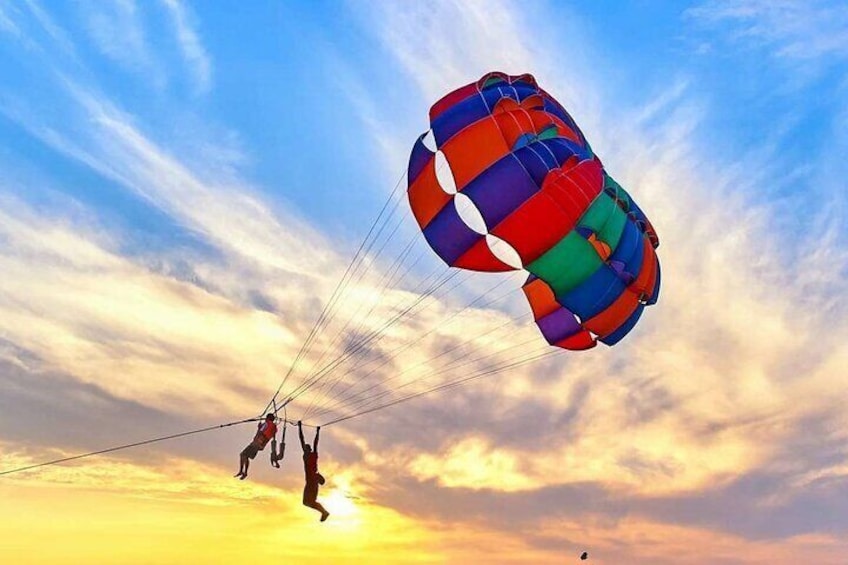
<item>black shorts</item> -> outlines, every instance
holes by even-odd
[[[317,481],[308,481],[304,487],[303,496],[303,502],[304,504],[316,502],[319,488],[319,485]]]
[[[250,443],[241,453],[241,455],[245,456],[251,459],[255,458],[259,450],[258,446],[254,443]]]

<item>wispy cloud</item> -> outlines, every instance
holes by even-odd
[[[56,23],[46,10],[35,0],[26,0],[26,4],[30,11],[43,28],[60,47],[64,52],[73,58],[78,60],[77,50],[75,45],[64,29]]]
[[[17,36],[20,34],[20,30],[8,12],[10,8],[4,3],[0,4],[0,30],[11,34]]]
[[[686,11],[689,16],[711,24],[728,24],[732,26],[732,33],[736,40],[748,43],[755,47],[774,49],[775,56],[805,62],[821,62],[822,58],[835,57],[844,60],[848,54],[848,8],[843,3],[820,0],[805,2],[771,2],[767,0],[713,0]]]
[[[180,0],[162,0],[170,16],[175,29],[177,40],[183,56],[194,78],[196,91],[201,94],[208,92],[212,85],[212,76],[213,72],[212,63],[202,43],[198,33],[192,21],[192,17]]]
[[[2,336],[39,357],[50,369],[66,371],[85,382],[98,383],[117,396],[160,405],[192,397],[191,410],[214,410],[215,404],[249,401],[230,385],[239,381],[237,375],[252,373],[272,378],[276,368],[286,362],[277,351],[292,338],[272,314],[252,310],[210,294],[195,285],[152,272],[117,254],[115,236],[66,217],[37,215],[21,202],[4,196],[0,224],[0,233],[5,243],[0,257],[5,275],[1,282]]]
[[[141,74],[159,88],[163,88],[167,83],[166,73],[151,49],[144,23],[144,14],[134,0],[109,0],[105,2],[86,2],[80,6],[87,23],[90,36],[97,47],[105,56],[128,71]]]
[[[301,274],[315,272],[303,266],[327,257],[328,247],[315,230],[293,215],[281,218],[256,196],[254,189],[235,178],[224,169],[229,165],[220,161],[220,152],[211,154],[202,173],[183,163],[140,131],[130,115],[116,108],[106,96],[68,80],[65,85],[73,116],[63,124],[44,124],[32,108],[6,108],[7,115],[16,120],[31,133],[59,152],[90,167],[124,188],[129,189],[219,246],[265,266]],[[279,249],[287,249],[288,253],[280,254]]]

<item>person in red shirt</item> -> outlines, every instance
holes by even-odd
[[[303,493],[303,505],[312,508],[321,512],[320,522],[325,521],[330,513],[317,501],[319,486],[325,484],[325,479],[318,471],[318,445],[320,430],[320,425],[316,430],[313,447],[306,443],[303,434],[301,421],[298,421],[298,426],[300,442],[304,453],[303,456],[305,476],[306,482]]]
[[[265,445],[274,438],[278,428],[274,422],[275,418],[274,414],[268,413],[263,421],[258,424],[256,435],[251,442],[240,454],[240,465],[239,472],[233,476],[243,480],[247,477],[250,460],[255,458],[258,452],[264,449]]]

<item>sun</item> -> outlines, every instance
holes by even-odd
[[[354,500],[344,491],[338,488],[334,488],[325,495],[321,501],[331,514],[331,520],[335,523],[342,523],[348,526],[358,526],[361,520],[361,511]]]

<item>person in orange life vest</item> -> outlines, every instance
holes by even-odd
[[[303,505],[312,508],[321,512],[320,522],[325,521],[330,514],[317,500],[319,486],[325,484],[325,479],[318,471],[318,446],[320,426],[316,429],[313,446],[306,443],[303,434],[301,421],[298,421],[298,426],[300,442],[304,453],[303,456],[305,476],[306,482],[303,493]]]
[[[249,445],[240,453],[240,465],[239,472],[233,476],[243,480],[247,477],[250,459],[254,459],[259,451],[264,449],[265,445],[274,437],[277,431],[277,427],[274,422],[275,416],[269,413],[266,416],[264,421],[258,424],[256,435]]]

